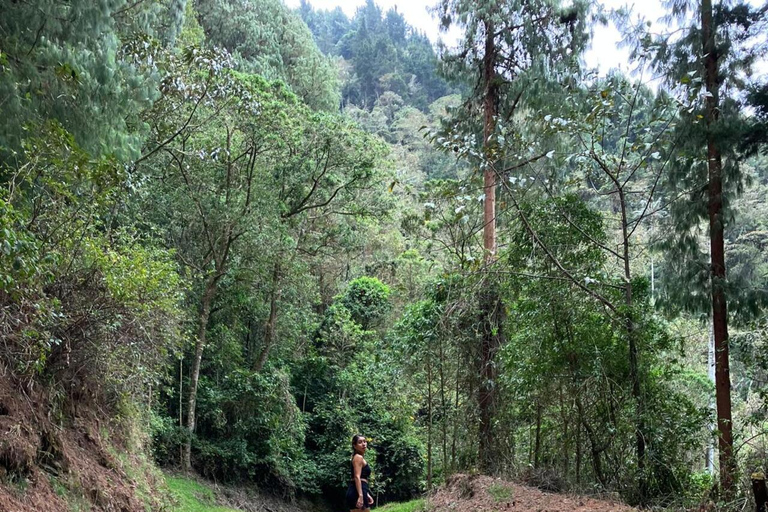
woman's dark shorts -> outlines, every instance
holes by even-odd
[[[357,509],[357,502],[358,496],[355,484],[351,481],[347,490],[345,502],[346,500],[347,510],[353,510]],[[368,484],[365,482],[361,482],[363,495],[363,509],[371,508],[367,501],[369,493],[370,495]]]

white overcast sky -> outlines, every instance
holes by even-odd
[[[603,74],[616,66],[628,71],[628,64],[627,51],[617,47],[620,37],[618,31],[612,26],[599,26],[595,27],[592,47],[585,56],[586,62],[590,67],[598,67]],[[448,43],[456,37],[449,34],[440,34],[438,20],[429,13],[430,8],[436,4],[438,0],[374,0],[385,12],[395,6],[403,15],[406,21],[412,26],[424,32],[434,43],[440,36]],[[661,0],[641,0],[634,2],[623,0],[603,0],[602,3],[606,9],[618,8],[628,4],[633,7],[633,11],[654,22],[663,15]],[[308,0],[315,9],[331,10],[338,6],[351,18],[359,7],[365,4],[365,0]],[[284,0],[288,7],[295,8],[299,6],[300,0]]]

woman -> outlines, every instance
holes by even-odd
[[[346,503],[351,512],[362,510],[368,512],[374,501],[369,491],[368,480],[370,477],[371,471],[370,467],[364,459],[364,455],[367,449],[367,441],[365,437],[361,435],[355,435],[352,439],[353,454],[351,461],[351,478],[346,495]]]

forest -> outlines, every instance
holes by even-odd
[[[397,11],[366,0],[352,16],[302,0],[296,9],[274,0],[0,0],[0,511],[183,510],[165,501],[166,481],[180,474],[261,493],[308,510],[341,510],[349,477],[352,435],[367,435],[377,506],[432,496],[461,475],[482,475],[568,495],[608,496],[633,508],[738,511],[755,508],[753,490],[768,468],[768,2],[665,0],[663,21],[647,20],[628,7],[613,11],[592,0],[434,0],[434,24],[459,36],[433,41]],[[583,58],[596,28],[618,26],[632,72],[591,69]]]

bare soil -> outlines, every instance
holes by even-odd
[[[74,508],[108,512],[130,512],[144,510],[144,502],[137,498],[137,483],[126,475],[124,468],[126,462],[131,465],[132,455],[125,455],[120,462],[113,455],[122,448],[118,439],[104,440],[101,435],[109,432],[96,412],[85,407],[77,411],[66,411],[68,422],[56,421],[57,414],[65,414],[52,405],[53,400],[39,388],[15,380],[0,368],[0,512],[68,512]]]
[[[532,487],[521,485],[496,478],[478,475],[457,474],[450,478],[446,485],[429,499],[430,509],[436,512],[500,512],[504,511],[517,512],[636,512],[636,509],[615,501],[574,495],[549,493]]]

